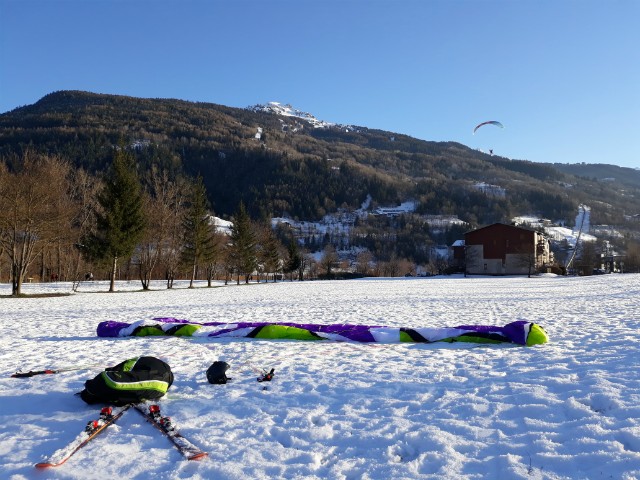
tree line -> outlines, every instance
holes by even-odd
[[[28,152],[7,162],[0,162],[0,257],[0,280],[8,278],[12,285],[12,295],[20,295],[23,283],[32,279],[73,281],[75,286],[80,281],[93,279],[96,271],[109,280],[109,291],[114,291],[116,278],[137,276],[144,290],[148,290],[152,279],[165,278],[167,288],[172,288],[175,278],[189,278],[191,288],[197,278],[207,278],[209,287],[214,278],[247,282],[256,273],[267,279],[286,274],[302,277],[302,255],[294,241],[285,247],[267,223],[253,222],[241,201],[234,215],[230,235],[222,233],[216,228],[202,177],[191,179],[170,176],[167,171],[155,168],[141,174],[137,169],[135,158],[128,149],[121,145],[113,149],[112,163],[104,174],[94,176],[81,169],[74,168],[63,158]]]
[[[220,232],[212,221],[214,215],[202,176],[190,179],[177,175],[162,162],[155,163],[145,171],[135,154],[136,150],[121,144],[112,148],[111,163],[103,174],[92,174],[59,156],[42,154],[30,150],[0,162],[0,201],[4,207],[0,212],[0,281],[11,281],[13,295],[20,295],[24,281],[73,281],[75,289],[81,281],[97,278],[109,280],[109,291],[114,291],[116,279],[139,279],[143,290],[149,289],[152,280],[165,279],[167,288],[172,288],[176,279],[188,279],[192,288],[196,279],[206,279],[210,287],[214,279],[249,282],[252,277],[265,279],[318,277],[335,279],[336,271],[349,271],[358,275],[397,276],[415,272],[416,263],[425,265],[434,273],[447,267],[430,261],[429,247],[438,241],[450,243],[462,233],[459,228],[440,234],[430,232],[428,224],[416,216],[403,216],[397,219],[371,216],[368,220],[358,220],[348,233],[338,231],[304,237],[287,227],[272,228],[270,216],[254,221],[241,199],[234,213],[230,235]],[[353,251],[352,258],[338,258],[336,249]],[[322,252],[314,256],[309,252]]]
[[[13,295],[20,295],[24,281],[72,281],[75,289],[81,281],[96,279],[109,279],[109,291],[114,291],[116,279],[140,279],[142,290],[148,290],[152,280],[165,279],[167,288],[172,288],[176,279],[188,279],[192,288],[196,279],[206,279],[209,287],[215,279],[248,283],[250,279],[305,278],[335,278],[337,272],[344,276],[346,271],[359,276],[397,276],[415,273],[416,264],[425,265],[433,274],[447,268],[441,261],[430,259],[429,248],[438,241],[450,243],[462,234],[461,226],[439,234],[430,232],[428,223],[414,215],[392,218],[371,216],[365,220],[357,220],[349,232],[337,231],[305,237],[285,226],[272,227],[270,217],[253,221],[242,199],[238,202],[229,235],[216,228],[203,177],[188,179],[156,164],[143,172],[132,150],[122,144],[112,149],[111,163],[104,173],[94,175],[81,168],[76,168],[63,158],[30,151],[0,163],[0,201],[4,207],[0,212],[0,281],[11,281]],[[351,257],[339,258],[336,249],[353,251]]]
[[[87,278],[108,278],[112,292],[117,279],[140,279],[143,290],[149,289],[151,280],[165,279],[167,288],[172,288],[176,279],[188,279],[192,288],[196,279],[206,279],[210,287],[214,279],[237,282],[262,279],[318,277],[331,278],[346,271],[359,275],[392,276],[415,274],[417,264],[432,274],[446,272],[451,267],[432,253],[434,245],[450,245],[483,220],[504,221],[513,207],[508,198],[494,198],[462,188],[447,189],[438,179],[417,184],[420,194],[417,212],[396,217],[374,216],[357,218],[349,230],[338,228],[305,236],[287,227],[272,228],[269,210],[257,196],[249,196],[251,211],[238,188],[225,191],[227,197],[236,201],[231,235],[221,234],[212,222],[213,213],[207,182],[203,176],[186,177],[175,165],[173,156],[161,151],[121,144],[112,148],[104,172],[90,172],[71,163],[64,157],[27,149],[22,155],[10,154],[0,158],[0,281],[11,281],[13,295],[20,295],[23,282],[33,280],[65,280],[77,283]],[[420,215],[434,211],[455,214],[460,204],[469,205],[463,218],[468,224],[437,231]],[[549,207],[560,216],[571,213],[571,202],[539,192],[539,202],[549,200]],[[636,271],[639,264],[637,242],[624,238],[628,253],[625,271]],[[308,174],[314,168],[304,162],[295,164],[301,175]],[[338,257],[336,250],[351,250],[351,255]],[[329,209],[339,208],[335,196]],[[621,241],[610,237],[609,242],[615,245]],[[358,186],[365,192],[372,184]],[[287,181],[277,186],[285,190]],[[440,188],[447,194],[435,195]],[[309,252],[322,252],[313,257]]]

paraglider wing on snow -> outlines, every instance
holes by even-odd
[[[285,322],[274,323],[260,322],[239,322],[235,323],[215,322],[202,323],[172,318],[155,318],[149,322],[144,320],[131,323],[112,321],[101,322],[98,326],[97,333],[99,337],[156,336],[187,336],[217,338],[233,337],[269,339],[316,340],[389,343],[404,342],[426,343],[439,342],[512,343],[523,345],[533,345],[546,343],[548,338],[544,330],[537,324],[522,320],[515,321],[503,326],[467,325],[452,327],[423,327],[413,328],[343,324],[332,324],[326,325]]]

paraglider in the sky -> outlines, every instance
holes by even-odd
[[[481,127],[485,125],[494,125],[501,128],[505,128],[504,127],[500,122],[496,121],[486,121],[479,124],[474,128],[473,133],[473,134]]]

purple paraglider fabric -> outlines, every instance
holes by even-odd
[[[373,342],[385,343],[406,342],[424,343],[441,342],[508,343],[523,345],[533,345],[546,343],[548,338],[543,328],[537,324],[523,320],[518,320],[502,326],[478,325],[464,325],[452,327],[411,327],[371,326],[352,324],[315,324],[288,322],[198,322],[168,317],[162,317],[130,323],[113,321],[102,322],[97,326],[98,337],[163,336],[171,335],[178,336],[219,338],[236,337],[267,339],[321,340],[347,341],[368,343]]]

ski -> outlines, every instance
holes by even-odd
[[[170,417],[162,416],[159,405],[154,404],[149,406],[147,411],[142,405],[134,405],[134,408],[140,412],[143,416],[166,436],[187,460],[197,460],[208,456],[208,453],[201,450],[177,431],[171,421]]]
[[[35,465],[38,468],[56,467],[63,464],[73,455],[93,439],[110,425],[117,421],[130,407],[129,405],[115,409],[111,407],[102,408],[98,419],[90,421],[82,432],[71,442],[51,455],[48,459]]]

